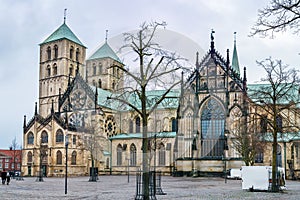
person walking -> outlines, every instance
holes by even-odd
[[[10,181],[10,173],[8,172],[7,171],[6,178],[7,185],[9,185]]]
[[[1,173],[2,184],[5,184],[7,172],[6,173],[5,168]]]

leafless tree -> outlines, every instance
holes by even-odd
[[[266,77],[261,79],[263,83],[258,85],[249,92],[249,95],[255,104],[254,105],[257,109],[254,115],[264,120],[268,128],[267,132],[271,133],[272,141],[272,180],[276,180],[277,158],[277,153],[278,137],[283,137],[289,134],[294,134],[298,133],[300,127],[297,124],[296,119],[291,119],[287,114],[287,112],[296,112],[296,105],[299,105],[299,80],[298,71],[294,69],[289,69],[288,66],[284,65],[281,60],[273,60],[269,58],[262,61],[257,61],[257,64],[263,68],[266,73]],[[276,181],[272,181],[272,191],[278,191],[278,189]]]
[[[18,164],[21,164],[22,155],[21,151],[22,147],[18,144],[16,137],[12,140],[12,142],[10,146],[10,150],[14,151],[13,152],[12,156],[13,156],[12,160],[13,158],[14,170],[13,168],[14,172],[14,176],[15,175],[16,167]]]
[[[109,97],[110,100],[119,102],[129,107],[140,116],[142,124],[143,146],[142,150],[143,152],[143,156],[142,160],[143,166],[142,172],[143,190],[142,188],[144,199],[149,199],[149,159],[148,138],[148,131],[147,127],[148,123],[148,117],[168,95],[172,89],[180,83],[180,78],[176,79],[176,72],[180,67],[179,57],[174,53],[164,50],[156,43],[154,41],[155,34],[158,28],[167,26],[165,23],[160,23],[155,22],[151,23],[143,23],[136,33],[124,33],[125,43],[122,49],[130,49],[136,56],[134,60],[138,67],[136,71],[132,70],[133,66],[125,67],[125,68],[118,66],[112,66],[122,71],[126,77],[130,78],[130,82],[126,87],[122,88],[118,95]],[[159,96],[152,97],[147,95],[147,91],[157,88],[164,89],[164,92]]]
[[[264,37],[269,36],[273,37],[275,32],[283,32],[289,29],[294,31],[294,33],[299,33],[300,27],[299,29],[300,17],[300,0],[271,0],[270,4],[263,8],[258,11],[258,18],[255,24],[252,29],[251,36],[260,35]]]

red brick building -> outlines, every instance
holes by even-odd
[[[4,169],[7,171],[21,171],[21,164],[22,160],[21,156],[22,154],[22,150],[12,150],[14,149],[4,150],[0,149],[0,171],[3,171]]]

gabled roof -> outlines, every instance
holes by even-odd
[[[59,28],[50,35],[47,39],[43,41],[40,45],[51,42],[58,40],[65,39],[67,39],[78,44],[82,46],[84,46],[81,42],[71,30],[64,22]]]
[[[118,63],[122,63],[118,56],[116,54],[108,44],[106,41],[99,49],[88,58],[88,60],[90,60],[102,58],[110,58],[114,60],[120,62]]]

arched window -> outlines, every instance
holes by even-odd
[[[202,142],[201,151],[201,156],[208,157],[220,157],[223,155],[224,147],[224,133],[225,117],[225,113],[220,104],[216,100],[211,98],[203,105],[203,107],[201,115],[201,144]]]
[[[28,163],[32,163],[32,156],[33,158],[32,152],[28,152],[27,157],[27,161]]]
[[[72,153],[71,163],[72,165],[76,165],[77,153],[78,152],[74,151]]]
[[[261,133],[266,133],[267,132],[267,128],[268,122],[267,116],[263,115],[260,120]]]
[[[51,60],[51,47],[49,45],[47,48],[47,59],[50,60]]]
[[[57,75],[57,66],[58,65],[54,64],[53,69],[53,75]]]
[[[172,118],[171,121],[171,127],[172,125],[171,130],[172,132],[176,132],[177,130],[177,120],[174,118]]]
[[[59,129],[58,131],[57,129],[56,136],[56,143],[63,143],[64,141],[64,137],[63,133],[61,129]]]
[[[54,59],[57,59],[58,57],[58,46],[56,44],[54,47]]]
[[[79,61],[79,52],[80,54],[78,47],[76,50],[76,61]]]
[[[162,142],[159,146],[159,152],[158,159],[159,157],[158,163],[160,166],[164,166],[165,165],[166,155],[165,147],[163,143]]]
[[[112,84],[112,88],[114,91],[115,87],[115,81],[113,81]]]
[[[97,64],[93,63],[93,75],[96,75],[96,65]]]
[[[131,144],[130,149],[130,166],[136,166],[136,146],[133,144]]]
[[[122,148],[121,144],[118,144],[117,149],[117,165],[120,166],[122,165]]]
[[[135,123],[136,127],[136,133],[140,133],[140,117],[136,117]]]
[[[47,75],[45,76],[50,77],[51,75],[51,69],[49,64],[46,69],[47,71]]]
[[[43,131],[41,135],[41,143],[48,143],[48,135],[46,131]]]
[[[71,46],[70,51],[70,58],[72,61],[73,57],[74,50],[73,46]]]
[[[102,63],[99,63],[98,66],[99,70],[99,74],[102,74]]]
[[[101,88],[102,88],[102,82],[100,78],[98,81],[98,87]]]
[[[69,70],[69,75],[72,76],[74,75],[74,69],[72,64],[71,63]]]
[[[32,132],[30,132],[29,134],[28,132],[27,139],[27,144],[33,144],[34,142],[34,136]]]
[[[276,117],[276,121],[278,132],[282,133],[283,132],[282,117],[283,116],[279,115]]]
[[[57,151],[56,156],[56,164],[62,164],[62,152],[61,151]]]

